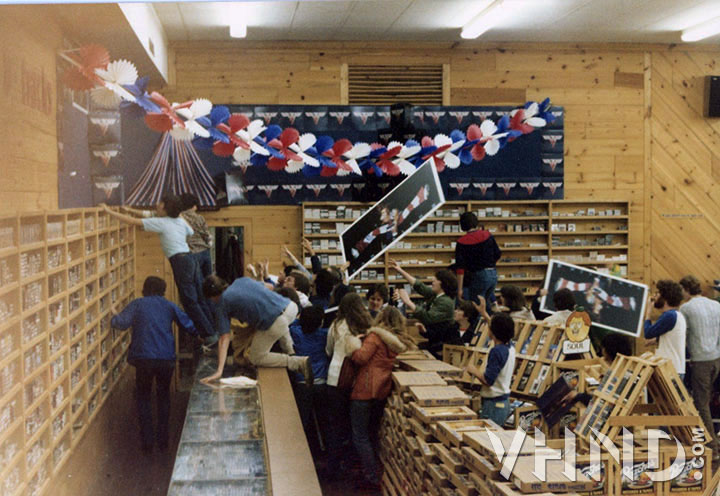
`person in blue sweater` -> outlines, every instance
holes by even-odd
[[[137,402],[142,448],[143,452],[150,453],[153,447],[153,429],[151,396],[153,380],[156,384],[157,406],[157,420],[156,439],[159,449],[163,451],[167,449],[169,440],[168,425],[170,406],[170,386],[175,364],[175,343],[172,326],[173,322],[181,329],[195,337],[198,333],[192,321],[178,306],[164,298],[166,284],[164,280],[150,275],[144,282],[142,297],[132,301],[119,313],[111,306],[112,319],[111,324],[114,328],[125,330],[132,327],[132,336],[128,356],[128,362],[135,367],[136,376]]]
[[[302,372],[308,380],[305,382],[312,384],[312,367],[309,357],[295,355],[292,339],[290,335],[289,326],[296,318],[299,309],[295,303],[271,290],[263,283],[247,277],[239,277],[230,285],[218,276],[210,275],[204,280],[203,289],[205,297],[215,303],[218,332],[220,336],[218,344],[218,367],[215,373],[201,380],[205,383],[221,379],[231,338],[230,320],[234,318],[245,323],[255,331],[248,352],[249,362],[258,367],[286,367],[292,371]],[[271,348],[278,341],[282,353],[272,352]]]
[[[327,398],[326,383],[329,364],[329,358],[325,351],[328,332],[328,328],[322,327],[325,314],[324,310],[321,306],[313,305],[302,310],[297,320],[291,324],[290,331],[296,353],[310,358],[314,379],[312,385],[306,385],[304,375],[299,373],[295,373],[295,398],[307,438],[310,442],[311,447],[317,448],[313,440],[318,438],[314,436],[313,415],[317,417],[320,428],[326,424]]]
[[[511,342],[514,335],[515,325],[513,319],[506,313],[497,313],[492,316],[490,323],[490,334],[495,346],[490,351],[483,367],[479,369],[471,364],[467,366],[466,371],[479,379],[482,386],[481,392],[482,402],[481,418],[487,418],[502,426],[510,414],[510,404],[509,400],[510,390],[515,363],[515,349]]]

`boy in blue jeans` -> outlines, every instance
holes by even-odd
[[[156,384],[157,406],[158,414],[156,436],[158,447],[163,451],[168,448],[168,425],[170,402],[170,385],[175,365],[175,343],[172,326],[173,322],[190,335],[197,335],[196,329],[192,321],[178,306],[164,298],[166,282],[158,277],[150,276],[143,283],[143,297],[133,300],[119,314],[111,307],[112,318],[111,325],[115,328],[123,330],[132,327],[132,338],[129,348],[128,361],[136,370],[137,405],[143,452],[148,453],[152,451],[153,443],[153,430],[151,397],[153,380]]]
[[[99,204],[108,214],[126,223],[141,227],[146,231],[158,233],[163,251],[170,262],[179,297],[184,309],[190,317],[204,339],[206,345],[213,345],[218,339],[213,320],[214,311],[202,294],[202,288],[203,280],[197,260],[191,252],[187,238],[195,233],[190,226],[180,215],[183,210],[183,205],[178,196],[172,195],[167,195],[157,204],[155,217],[139,219],[132,216],[121,214],[112,210],[106,204]]]
[[[511,382],[515,364],[515,350],[511,343],[515,330],[515,325],[513,320],[508,314],[502,313],[493,314],[490,324],[490,332],[494,345],[489,354],[484,366],[479,371],[474,365],[468,365],[467,372],[478,378],[483,386],[480,393],[483,399],[480,417],[490,419],[502,427],[510,413],[510,404],[509,399]]]

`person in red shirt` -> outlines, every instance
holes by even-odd
[[[458,282],[458,298],[463,299],[463,288],[467,286],[470,302],[476,302],[478,296],[484,297],[489,309],[490,305],[495,301],[494,293],[497,280],[496,264],[502,253],[495,239],[490,232],[478,227],[478,219],[473,212],[465,212],[460,217],[460,228],[467,233],[457,240],[455,251],[455,260]]]

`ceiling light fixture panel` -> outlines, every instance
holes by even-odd
[[[720,33],[720,17],[717,17],[686,29],[682,31],[681,39],[685,42],[693,42],[713,36]]]
[[[506,17],[506,2],[503,0],[496,0],[478,14],[462,28],[461,37],[465,39],[473,39],[478,37],[498,24]]]
[[[233,38],[245,38],[247,35],[247,24],[244,22],[235,22],[232,24],[230,24],[229,29],[230,36]]]

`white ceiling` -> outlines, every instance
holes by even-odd
[[[490,0],[306,0],[299,1],[276,0],[257,2],[211,2],[155,3],[154,7],[170,41],[230,40],[227,26],[234,17],[246,18],[248,26],[247,40],[402,40],[459,41],[461,27],[489,4]],[[527,42],[609,42],[680,43],[680,30],[720,15],[720,0],[506,0],[506,20],[480,37],[482,41]],[[720,35],[702,41],[715,43],[720,41]]]

